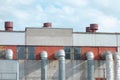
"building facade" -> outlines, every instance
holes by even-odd
[[[109,51],[113,54],[117,52],[118,53],[120,53],[120,33],[102,33],[94,31],[92,32],[73,32],[73,28],[52,28],[51,24],[49,23],[44,24],[43,28],[26,28],[25,31],[14,31],[12,28],[12,24],[11,22],[7,22],[5,26],[5,30],[4,31],[0,31],[0,51],[1,55],[0,57],[1,61],[0,62],[4,66],[0,66],[0,79],[7,80],[41,80],[41,59],[40,54],[42,51],[46,51],[48,55],[48,59],[47,66],[48,67],[47,72],[47,79],[50,80],[59,80],[59,75],[58,77],[59,71],[59,67],[58,60],[53,56],[61,49],[65,51],[65,80],[115,80],[115,76],[114,77],[115,71],[115,64],[114,57],[111,61],[111,69],[113,77],[110,79],[107,78],[107,74],[106,59],[100,56],[103,54],[107,51]],[[89,73],[88,66],[88,62],[89,62],[86,56],[87,51],[88,52],[92,52],[94,56],[93,60],[94,68],[94,79],[88,79],[88,74],[86,73]],[[13,52],[13,60],[6,60],[4,56],[3,54],[2,56],[3,51],[8,50],[6,49],[11,49]],[[116,79],[117,80],[119,80],[120,78]]]

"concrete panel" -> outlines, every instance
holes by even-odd
[[[103,34],[98,33],[100,34],[95,33],[97,34],[93,33],[95,34],[89,33],[74,33],[73,36],[73,46],[117,46],[117,39],[116,34],[107,34],[103,33],[105,34],[101,33]]]
[[[25,62],[24,60],[19,60],[19,71],[20,69],[19,74],[19,80],[25,80],[25,64],[24,66]]]
[[[41,61],[39,60],[19,60],[20,67],[19,68],[20,72],[19,70],[20,74],[20,80],[41,80]]]
[[[28,28],[26,31],[26,45],[40,45],[55,46],[72,46],[72,29],[60,29],[48,28],[50,29],[43,28],[39,29],[41,28],[36,29],[35,27],[35,29],[31,28]]]
[[[120,34],[117,35],[118,41],[117,39],[118,43],[119,48],[120,46]]]
[[[9,60],[0,60],[0,65],[1,63],[0,68],[0,73],[1,77],[0,75],[0,80],[6,80],[6,79],[10,80],[15,79],[13,80],[18,80],[19,76],[19,66],[17,61]]]
[[[75,34],[74,32],[73,37],[73,46],[95,46],[95,35],[91,34]]]
[[[23,32],[0,32],[0,45],[25,45],[25,33]]]
[[[97,78],[105,78],[105,74],[106,76],[105,71],[106,64],[105,66],[105,61],[101,60],[96,60],[94,61],[95,71],[95,75],[94,73],[96,79]]]
[[[96,46],[117,46],[117,39],[116,34],[96,34],[95,37]]]

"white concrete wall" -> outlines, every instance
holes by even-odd
[[[102,34],[98,33],[100,34],[95,33],[97,34],[93,33],[95,34],[89,33],[73,33],[73,46],[117,46],[118,45],[117,42],[118,44],[117,40],[118,42],[116,34]]]
[[[40,65],[41,67],[41,61],[39,60],[19,60],[20,70],[20,80],[40,80],[41,78],[40,79],[41,75],[41,70]],[[86,75],[87,71],[87,61],[79,60],[66,60],[66,80],[86,80],[87,74]],[[47,70],[48,74],[47,74],[48,76],[48,80],[58,80],[58,60],[49,60],[48,63],[48,72]],[[99,60],[100,61],[95,61],[95,78],[105,78],[105,61]]]
[[[0,45],[25,45],[25,33],[23,32],[0,32]]]
[[[118,41],[117,39],[118,43],[119,48],[120,46],[120,34],[117,35]]]
[[[26,45],[39,45],[54,46],[72,46],[72,29],[61,29],[49,28],[45,29],[47,28],[28,28],[26,31]]]

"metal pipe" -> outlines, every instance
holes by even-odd
[[[94,56],[93,52],[88,52],[86,53],[87,61],[87,80],[94,80]]]
[[[41,80],[47,80],[47,58],[48,56],[46,51],[42,51],[40,54],[41,58]]]
[[[11,49],[7,49],[6,51],[5,49],[5,58],[11,60],[13,59],[13,51]]]
[[[17,80],[19,80],[19,62],[17,60],[17,78],[16,76]]]
[[[65,77],[65,51],[64,50],[60,50],[55,54],[55,58],[58,58],[59,60],[59,80],[66,80]]]
[[[105,57],[106,61],[106,80],[114,80],[113,77],[113,57],[111,52],[110,51],[106,51],[103,55],[102,57]]]
[[[120,80],[120,55],[118,53],[114,53],[116,54],[113,54],[114,60],[114,80]]]

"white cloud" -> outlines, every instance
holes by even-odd
[[[2,0],[3,3],[9,5],[21,5],[19,4],[25,5],[29,5],[33,3],[35,1],[33,0]]]
[[[105,32],[103,31],[111,32],[115,32],[115,31],[117,27],[119,31],[120,20],[117,18],[110,15],[105,14],[102,12],[98,10],[94,9],[91,9],[87,11],[89,11],[89,12],[87,16],[89,19],[90,17],[90,21],[92,21],[94,23],[98,23],[99,25],[100,31]]]
[[[55,27],[73,27],[74,29],[74,31],[81,31],[84,29],[79,30],[79,28],[85,28],[88,24],[93,23],[98,23],[100,26],[100,30],[98,31],[113,31],[117,30],[113,28],[118,28],[119,31],[120,19],[119,15],[120,9],[118,9],[120,1],[119,0],[115,1],[109,0],[51,0],[53,1],[49,0],[28,0],[1,0],[0,3],[1,7],[0,10],[0,14],[1,20],[13,20],[17,25],[19,24],[21,25],[22,23],[23,29],[27,26],[38,26],[42,24],[44,22],[51,22],[53,23]],[[2,21],[0,23],[0,27],[1,25],[1,24]],[[105,30],[102,29],[104,28]]]
[[[120,21],[120,20],[117,19],[117,18],[110,16],[103,16],[98,18],[98,23],[100,23],[101,27],[102,25],[101,31],[106,31],[113,32],[117,32],[114,30],[118,29],[119,31],[120,27],[119,29]]]
[[[67,5],[74,6],[74,7],[77,6],[77,7],[80,6],[85,6],[89,3],[88,2],[87,0],[64,0],[64,1]]]
[[[30,15],[29,13],[21,10],[17,10],[11,14],[14,14],[12,15],[19,19],[24,21],[25,20],[29,19]]]

